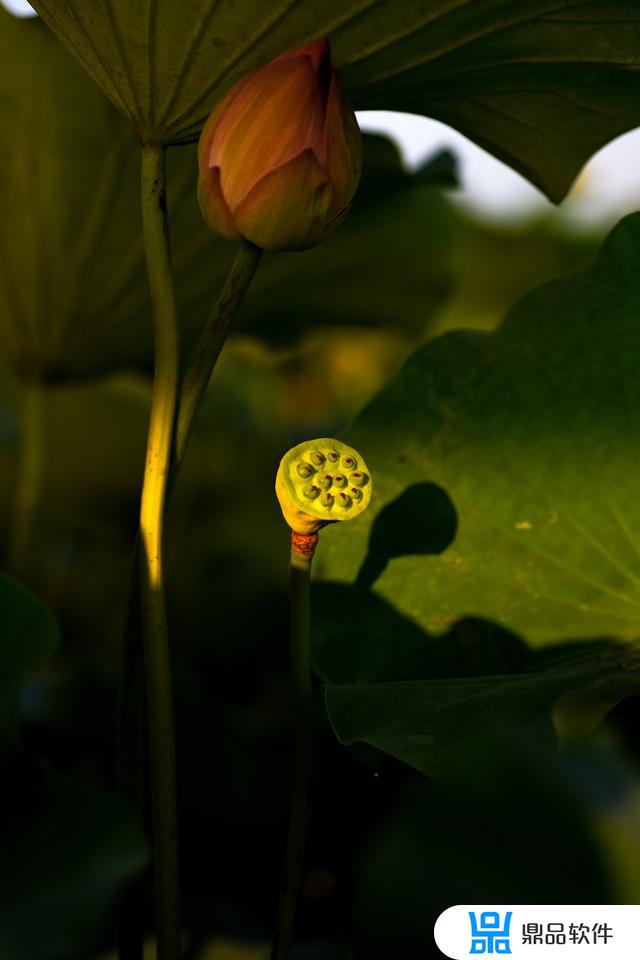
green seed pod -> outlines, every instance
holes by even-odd
[[[342,468],[348,471],[355,470],[357,466],[357,462],[355,458],[349,455],[342,458]]]
[[[327,524],[354,518],[362,513],[370,503],[372,487],[370,475],[361,455],[341,441],[323,438],[296,445],[282,459],[276,477],[276,492],[286,521],[295,533],[306,535],[315,533]],[[301,477],[298,467],[303,463],[312,463],[318,466],[323,463],[344,462],[346,457],[359,465],[363,479],[361,488],[356,484],[352,490],[345,490],[348,481],[345,473],[334,477],[328,474],[321,474],[314,477],[314,483],[309,486],[307,477]]]
[[[296,469],[299,477],[303,479],[308,479],[314,472],[314,468],[309,464],[301,461],[296,465]]]

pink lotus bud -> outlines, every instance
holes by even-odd
[[[337,71],[332,68],[329,41],[325,38],[298,49],[289,51],[239,81],[213,110],[200,137],[198,197],[204,218],[213,231],[229,239],[243,237],[268,251],[295,250],[312,247],[326,237],[345,217],[359,180],[362,161],[362,146],[359,128]]]

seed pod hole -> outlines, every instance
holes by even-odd
[[[365,475],[361,472],[354,472],[350,474],[349,479],[351,483],[357,486],[362,486],[365,481]]]
[[[309,464],[303,461],[301,461],[296,465],[296,469],[299,477],[303,479],[308,479],[314,472],[313,467]]]
[[[329,507],[333,505],[334,499],[331,493],[326,492],[322,497],[320,503],[325,507]]]
[[[350,492],[351,495],[354,500],[359,501],[362,497],[362,491],[356,487],[353,487]]]
[[[349,455],[342,458],[342,465],[345,470],[354,470],[357,465],[355,458]]]
[[[351,499],[348,494],[342,492],[338,494],[337,499],[338,505],[344,508],[351,506]]]
[[[319,486],[313,485],[304,487],[302,491],[304,497],[311,500],[316,498],[320,492]]]
[[[341,475],[336,475],[333,479],[334,485],[339,489],[343,488],[347,485],[347,480],[345,476]]]
[[[337,463],[339,458],[339,454],[335,451],[329,451],[327,454],[327,460],[331,463]]]
[[[320,466],[324,463],[325,459],[324,454],[317,450],[312,450],[308,457],[315,466]]]
[[[317,477],[317,484],[321,489],[326,490],[330,488],[332,484],[333,479],[330,475],[324,474]]]

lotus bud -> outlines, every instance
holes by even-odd
[[[198,150],[199,169],[198,196],[204,218],[213,231],[229,239],[242,237],[268,251],[295,250],[310,248],[328,236],[345,217],[359,181],[362,162],[362,142],[357,122],[337,71],[332,67],[329,40],[325,38],[284,54],[239,81],[215,107],[203,129]]]
[[[284,517],[294,534],[304,537],[317,534],[318,530],[330,523],[354,518],[362,513],[370,503],[372,489],[371,476],[361,455],[341,441],[324,438],[300,444],[290,450],[282,459],[276,477],[276,492]],[[362,481],[360,486],[347,492],[341,489],[344,478],[340,476],[340,483],[336,484],[337,477],[322,475],[312,487],[301,475],[300,464],[318,461],[318,453],[322,456],[322,462],[335,462],[340,458],[351,458],[358,466]]]

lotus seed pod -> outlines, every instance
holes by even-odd
[[[341,441],[323,438],[296,445],[282,459],[276,477],[276,492],[285,519],[294,533],[302,535],[314,534],[325,525],[359,516],[369,504],[372,491],[371,477],[361,455]],[[360,468],[358,472],[362,477],[362,484],[349,491],[340,488],[347,486],[347,476],[342,474],[332,478],[328,473],[317,476],[311,485],[300,474],[298,468],[301,463],[316,462],[317,464],[343,462],[350,457]]]

